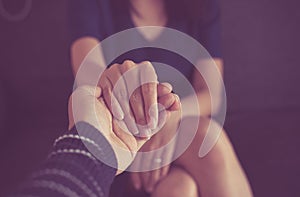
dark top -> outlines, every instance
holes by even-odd
[[[101,41],[109,36],[126,29],[135,27],[130,16],[129,9],[120,9],[120,6],[116,6],[109,0],[73,0],[69,2],[69,25],[71,41],[74,41],[80,37],[89,36],[97,38]],[[205,14],[192,19],[192,20],[183,14],[178,13],[178,17],[174,18],[168,18],[167,27],[175,29],[185,33],[192,37],[202,44],[205,47],[212,57],[221,57],[220,36],[220,25],[218,0],[202,0],[205,12]],[[142,49],[132,50],[115,59],[112,63],[122,63],[124,60],[129,59],[137,62],[146,61],[144,60],[159,62],[170,65],[180,71],[185,77],[189,78],[193,70],[193,66],[184,58],[172,52],[155,48],[144,48]],[[173,88],[176,92],[176,87]]]
[[[104,136],[95,128],[87,123],[81,122],[76,125],[77,129],[73,128],[71,132],[66,133],[58,138],[55,142],[53,150],[50,153],[47,160],[42,164],[40,168],[33,173],[28,181],[21,185],[20,190],[12,196],[21,196],[56,197],[104,197],[108,196],[110,188],[117,170],[102,163],[101,160],[105,159],[106,162],[113,164],[117,167],[117,161],[115,155],[111,146]],[[88,142],[88,147],[101,150],[100,154],[98,154],[96,159],[86,148]],[[80,135],[77,134],[77,130],[80,131]]]

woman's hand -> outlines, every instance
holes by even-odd
[[[135,135],[141,137],[149,137],[154,129],[158,126],[158,121],[159,115],[157,101],[158,94],[157,93],[157,76],[155,70],[150,62],[144,62],[137,64],[131,61],[127,60],[120,64],[115,64],[106,70],[105,70],[100,79],[99,85],[103,91],[103,95],[104,101],[116,120],[116,122],[126,122],[122,124],[122,128],[129,131]]]
[[[153,191],[157,182],[166,176],[169,170],[169,165],[163,166],[163,163],[171,163],[173,155],[175,148],[175,140],[162,150],[156,150],[162,147],[170,142],[174,136],[175,136],[180,118],[180,102],[178,97],[175,97],[177,105],[170,114],[167,121],[166,125],[156,134],[141,148],[140,152],[148,152],[146,156],[143,154],[140,155],[138,154],[131,166],[134,170],[146,167],[147,165],[149,169],[158,168],[158,169],[146,172],[137,172],[131,173],[132,182],[134,187],[138,190],[143,189],[149,193]],[[167,98],[163,96],[159,97],[164,99],[165,104],[168,99],[172,103],[172,97]],[[155,150],[157,151],[150,153],[150,151]]]
[[[133,160],[136,153],[140,148],[147,140],[146,138],[138,138],[116,126],[113,128],[115,129],[113,132],[112,125],[112,118],[111,114],[105,105],[103,100],[101,96],[101,89],[98,87],[85,86],[81,86],[74,91],[70,98],[69,103],[69,130],[78,122],[82,121],[88,123],[98,129],[108,141],[111,145],[114,151],[118,161],[119,173],[123,170],[127,168]]]

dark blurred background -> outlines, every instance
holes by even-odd
[[[300,175],[300,131],[299,127],[300,119],[300,60],[299,56],[300,36],[300,23],[299,0],[221,0],[223,30],[222,34],[225,65],[225,81],[227,89],[228,103],[228,113],[225,125],[252,185],[256,197],[295,197],[300,196],[300,187],[299,183]],[[41,160],[45,158],[55,138],[67,128],[67,101],[72,89],[73,80],[69,58],[69,46],[66,22],[66,0],[32,0],[32,4],[29,14],[23,21],[12,21],[4,14],[0,14],[0,165],[0,196],[15,188]],[[12,14],[17,13],[23,8],[26,0],[0,0],[0,5]]]

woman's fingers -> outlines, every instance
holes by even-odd
[[[158,100],[159,103],[164,106],[165,109],[167,110],[173,105],[176,100],[176,98],[174,94],[171,93],[160,97]]]
[[[163,109],[159,109],[160,112],[159,113],[158,125],[156,129],[152,130],[152,133],[155,134],[161,130],[164,126],[167,121],[168,117],[170,116],[170,112],[167,111]]]
[[[165,107],[165,109],[169,110],[170,111],[176,111],[180,109],[181,103],[180,105],[180,100],[178,96],[178,95],[172,93],[168,93],[170,94],[167,94],[158,98],[158,102]]]
[[[140,137],[146,137],[151,135],[151,130],[147,128],[147,123],[144,110],[144,104],[143,97],[141,92],[141,88],[137,88],[132,94],[130,98],[130,105],[134,115],[135,119],[136,122],[140,133],[139,134]]]
[[[150,176],[149,175],[149,180],[146,186],[146,190],[148,193],[152,193],[157,183],[161,178],[161,169],[157,169],[149,172]]]
[[[121,120],[124,118],[124,113],[119,103],[115,97],[112,91],[112,85],[108,78],[105,77],[102,81],[100,85],[102,89],[103,95],[104,100],[106,105],[110,111],[116,119]]]
[[[103,90],[107,96],[106,97],[104,96],[105,100],[109,105],[110,110],[118,120],[124,120],[129,131],[134,134],[138,134],[139,132],[135,124],[134,118],[131,114],[131,110],[129,104],[129,98],[127,90],[127,87],[124,79],[122,70],[120,69],[121,65],[117,64],[113,64],[106,72],[105,71],[107,78],[106,82],[105,79],[101,81],[101,84],[106,84],[110,81],[111,88],[107,88],[106,92]]]
[[[155,72],[151,64],[147,63],[142,63],[138,65],[131,61],[125,61],[120,67],[120,71],[125,81],[128,92],[130,95],[130,104],[133,115],[134,113],[135,120],[138,125],[139,133],[140,137],[146,137],[151,135],[151,128],[155,128],[157,124],[157,116],[158,112],[157,107],[152,109],[150,113],[147,113],[152,105],[156,104],[157,100],[157,88],[155,83],[157,79]],[[150,116],[153,115],[154,119],[150,122]],[[150,125],[150,128],[147,128],[146,125]],[[145,81],[148,84],[144,84]],[[144,73],[147,72],[147,75]]]
[[[134,113],[130,105],[130,99],[129,97],[133,90],[136,83],[137,85],[138,75],[133,72],[126,72],[128,71],[136,66],[132,61],[130,61],[126,60],[122,65],[118,66],[118,71],[120,74],[119,78],[115,85],[114,91],[113,91],[124,113],[124,120],[127,126],[131,133],[135,134],[133,135],[138,135],[139,131],[135,121]],[[142,108],[143,104],[140,102],[135,103],[138,109]],[[140,116],[139,120],[143,118],[141,117]],[[136,96],[137,99],[140,96]]]
[[[156,169],[149,172],[150,174],[148,182],[146,186],[146,191],[149,193],[153,192],[154,188],[157,183],[161,178],[161,167],[164,157],[163,153],[162,155],[162,150],[157,150],[155,151],[157,152],[153,153],[153,157],[150,162],[152,163],[152,168],[154,169]],[[160,148],[162,147],[158,147],[156,148]]]
[[[101,79],[101,87],[103,90],[103,97],[108,107],[116,119],[120,120],[124,120],[130,132],[141,137],[147,137],[151,135],[151,129],[155,129],[158,124],[158,116],[159,114],[157,98],[171,93],[172,89],[171,85],[167,83],[163,83],[158,85],[156,72],[150,62],[143,62],[138,65],[131,61],[126,60],[121,65],[117,64],[112,66],[106,71],[106,75],[102,81]],[[167,98],[163,98],[162,103],[166,102]]]
[[[140,190],[142,185],[140,176],[138,172],[134,172],[130,173],[130,174],[133,186],[136,190]]]
[[[168,173],[170,168],[170,165],[165,165],[167,166],[162,167],[160,172],[162,173],[160,175],[162,179],[163,178],[166,176],[167,176]]]
[[[142,187],[142,181],[140,175],[140,173],[138,172],[134,172],[130,173],[130,174],[133,185],[136,190],[140,190]],[[140,168],[141,170],[142,158],[141,154],[137,154],[133,162],[130,167],[131,170],[135,171],[139,171]]]
[[[175,94],[174,97],[175,95],[175,100],[172,106],[167,109],[170,111],[177,111],[181,109],[181,104],[179,96]]]
[[[118,69],[117,69],[119,65],[117,64],[115,64],[105,71],[104,72],[100,79],[100,80],[99,84],[102,89],[103,95],[106,105],[109,109],[113,115],[113,116],[119,120],[122,120],[124,117],[124,113],[118,101],[112,91],[114,86],[117,81],[121,76],[121,74]]]
[[[146,119],[150,129],[154,129],[157,127],[158,121],[158,115],[157,96],[157,84],[155,83],[149,83],[142,85],[142,93],[144,101],[144,107]]]
[[[144,190],[147,192],[149,191],[147,189],[148,185],[148,181],[149,183],[151,173],[148,171],[144,172],[140,172],[139,174],[142,181],[142,185]]]
[[[159,83],[157,86],[157,96],[159,97],[163,96],[172,92],[173,88],[171,84],[165,82],[163,83]]]
[[[157,90],[157,83],[158,85],[157,76],[155,70],[152,64],[151,63],[146,61],[139,64],[140,70],[140,81],[142,85],[142,91],[144,102],[144,106],[146,118],[148,124],[150,129],[154,129],[157,127],[158,121],[158,114],[157,95],[158,97]]]
[[[169,163],[171,163],[175,149],[176,140],[175,139],[172,143],[172,146],[170,143],[169,146],[164,148],[163,153],[164,159]],[[170,168],[170,164],[166,165],[161,168],[161,178],[165,177],[168,173]]]
[[[160,167],[160,168],[149,172],[150,174],[148,178],[148,182],[146,186],[144,186],[147,192],[149,193],[153,192],[154,189],[158,182],[162,179],[168,174],[170,165],[162,166],[166,161],[171,162],[173,151],[172,150],[168,151],[163,151],[163,154],[162,151],[157,151],[156,155],[155,153],[155,157],[153,160],[153,165],[156,165],[153,167]]]
[[[135,136],[139,135],[139,131],[135,122],[135,120],[133,116],[132,114],[131,116],[130,107],[129,109],[128,105],[124,106],[123,107],[121,103],[121,105],[122,107],[125,112],[124,121],[126,125],[129,130],[129,132],[135,135]]]
[[[157,156],[157,148],[159,148],[159,139],[152,138],[151,140],[147,142],[147,143],[142,149],[142,151],[146,151],[147,153],[148,154],[144,154],[141,158],[141,164],[143,169],[151,170],[152,169],[159,167],[160,163],[156,161],[159,156]],[[142,181],[142,185],[145,191],[149,193],[151,193],[151,182],[152,172],[154,171],[143,171],[145,172],[141,172],[140,175]]]

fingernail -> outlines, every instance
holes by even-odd
[[[148,139],[151,138],[152,134],[152,130],[151,129],[147,129],[146,134],[148,136],[146,136]]]
[[[167,83],[162,83],[162,85],[166,87],[170,90],[174,89],[173,88],[171,84]]]
[[[120,112],[120,119],[123,120],[124,118],[124,114],[122,109]]]
[[[146,129],[142,130],[139,134],[139,137],[146,138],[148,139],[149,138],[152,136],[152,133],[150,129]]]
[[[137,135],[140,133],[138,129],[137,125],[133,124],[129,124],[128,127],[130,130],[132,134]],[[135,122],[134,121],[131,117],[131,122]]]
[[[124,115],[122,111],[120,113],[119,111],[115,113],[115,118],[119,120],[123,120],[124,119]]]
[[[149,135],[146,139],[146,141],[150,140],[151,138]]]
[[[158,117],[158,109],[156,105],[154,108],[153,106],[151,110],[150,111],[150,120],[149,125],[150,129],[155,129],[157,127]]]
[[[150,120],[150,121],[149,125],[150,129],[155,129],[157,125],[157,121],[155,117],[151,117]]]
[[[134,135],[138,135],[140,132],[139,131],[134,129],[133,132]]]

